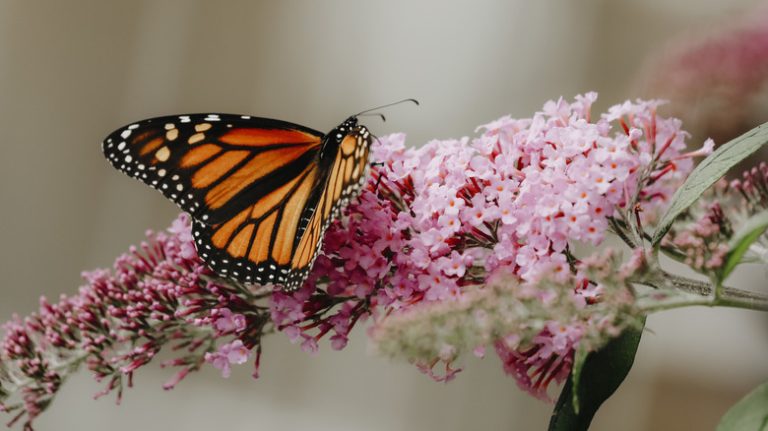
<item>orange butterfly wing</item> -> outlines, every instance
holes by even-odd
[[[357,195],[366,179],[365,175],[367,171],[371,135],[364,126],[356,126],[342,140],[335,154],[325,182],[313,211],[309,217],[302,234],[297,240],[297,244],[291,262],[291,276],[287,280],[286,287],[290,289],[300,287],[320,250],[323,236],[330,223],[335,219],[342,208],[348,204],[349,200]]]
[[[305,127],[276,120],[224,114],[195,114],[146,120],[115,131],[103,143],[104,153],[113,166],[157,189],[193,216],[193,230],[199,255],[215,272],[242,282],[277,283],[293,290],[303,282],[319,250],[324,231],[351,195],[358,191],[363,181],[367,163],[370,134],[363,126],[341,126],[333,131],[335,140]]]

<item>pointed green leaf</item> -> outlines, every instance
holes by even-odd
[[[764,431],[768,431],[768,383],[764,383],[758,387],[737,403],[724,415],[715,431],[741,431],[745,430]]]
[[[602,403],[610,397],[622,382],[632,367],[645,322],[644,317],[640,326],[628,328],[617,337],[598,350],[588,354],[582,359],[577,357],[570,377],[566,383],[555,406],[549,426],[549,431],[584,431],[588,429],[593,417]]]
[[[669,207],[656,228],[652,241],[654,246],[658,245],[671,226],[676,217],[685,210],[700,197],[703,192],[718,180],[732,167],[756,151],[768,141],[768,122],[736,138],[721,146],[703,161],[693,170],[684,183],[673,196]]]
[[[726,258],[726,262],[722,269],[720,280],[724,281],[741,261],[743,256],[748,250],[752,243],[758,239],[768,228],[768,211],[764,211],[753,216],[736,232],[729,243],[729,251]]]

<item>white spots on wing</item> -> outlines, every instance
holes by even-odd
[[[127,129],[120,133],[121,138],[126,139],[132,134],[131,130]]]
[[[123,141],[118,144],[117,149],[118,151],[122,151],[126,146],[126,142],[124,141]]]
[[[155,153],[155,157],[158,161],[163,162],[167,161],[169,158],[171,153],[169,148],[167,146],[163,146]]]
[[[164,177],[166,174],[166,170],[164,169],[159,169],[157,173],[159,177]]]
[[[130,130],[134,130],[139,127],[139,124],[132,124],[130,125],[129,125],[127,129]]]
[[[167,140],[169,141],[173,141],[178,138],[179,134],[179,130],[174,128],[175,129],[168,130],[165,135]]]
[[[176,128],[174,124],[172,123],[168,123],[164,125],[165,130],[171,130]]]
[[[174,175],[170,178],[174,181],[178,181],[180,177],[178,176],[180,175]]]
[[[219,115],[217,114],[208,114],[205,118],[204,120],[207,121],[220,121]]]
[[[176,190],[178,191],[182,191],[184,187],[183,186],[182,184],[177,184],[176,186]]]
[[[131,163],[133,159],[132,158],[130,155],[126,155],[124,159],[126,163]]]
[[[191,145],[201,141],[205,139],[205,137],[204,133],[195,133],[188,139],[188,143]]]
[[[189,123],[191,120],[189,116],[179,116],[179,119],[181,123]]]
[[[138,164],[137,169],[142,170],[144,170],[146,168],[144,164]]]
[[[241,119],[251,119],[251,116],[245,115],[240,116]]]

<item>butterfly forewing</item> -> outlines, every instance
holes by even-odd
[[[275,188],[316,160],[322,137],[321,133],[301,126],[277,120],[226,114],[193,114],[148,119],[120,129],[109,135],[102,145],[105,155],[113,166],[157,189],[191,215],[207,223],[218,223],[229,219],[266,191]]]

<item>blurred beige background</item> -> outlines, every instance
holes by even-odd
[[[420,99],[422,107],[401,106],[387,111],[388,123],[367,122],[377,134],[405,130],[414,146],[431,137],[462,136],[500,115],[528,116],[548,99],[596,89],[601,95],[598,111],[631,96],[632,81],[648,55],[676,36],[713,27],[757,4],[754,0],[622,1],[332,1],[20,1],[0,0],[0,275],[0,320],[35,309],[39,296],[76,292],[80,270],[107,265],[129,245],[142,239],[145,228],[165,228],[178,210],[160,195],[111,169],[101,155],[98,143],[107,133],[128,122],[156,115],[203,111],[243,113],[284,119],[325,131],[353,112],[409,96]],[[159,387],[172,373],[155,365],[142,370],[119,408],[108,399],[93,401],[90,396],[100,388],[83,372],[69,382],[38,426],[38,430],[257,430],[545,430],[551,407],[522,394],[494,359],[470,360],[458,380],[446,385],[434,383],[406,364],[391,363],[367,354],[364,334],[360,330],[347,349],[336,353],[324,344],[318,357],[309,357],[279,335],[267,340],[261,379],[253,382],[245,365],[225,381],[212,369],[191,376],[171,393]],[[725,310],[694,309],[651,317],[635,366],[627,382],[597,416],[593,430],[655,430],[712,429],[727,407],[768,375],[768,321],[756,313]],[[766,273],[754,268],[735,283],[765,286]]]

